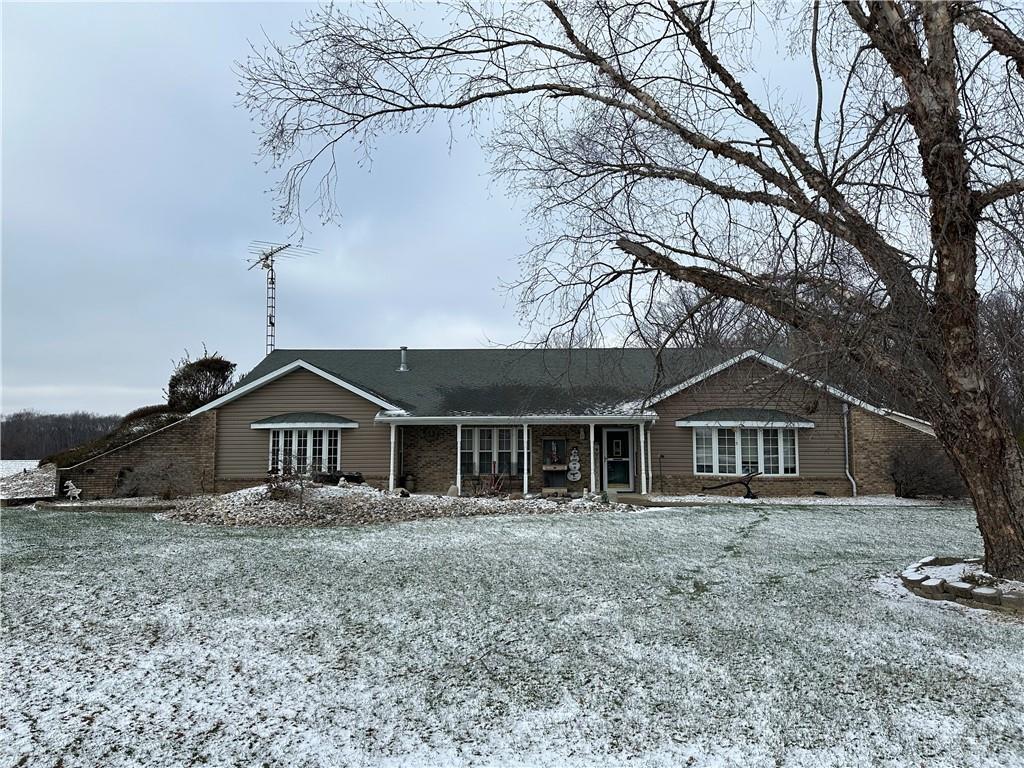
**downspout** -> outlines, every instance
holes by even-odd
[[[852,490],[852,496],[857,498],[857,484],[855,479],[850,470],[850,448],[849,425],[849,404],[844,402],[842,405],[844,442],[844,465],[846,476],[850,482]]]

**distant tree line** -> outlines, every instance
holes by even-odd
[[[36,459],[61,452],[80,444],[92,441],[112,431],[122,421],[119,415],[102,415],[86,412],[51,414],[39,413],[28,409],[3,416],[0,422],[0,455],[4,459]]]

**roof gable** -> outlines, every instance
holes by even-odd
[[[294,371],[302,369],[321,377],[387,410],[402,410],[397,406],[371,392],[365,390],[311,364],[301,359],[297,359],[256,378],[247,376],[239,386],[222,396],[191,412],[188,416],[193,416],[203,412],[217,408],[239,398],[276,380]]]
[[[798,370],[763,353],[755,350],[747,350],[688,379],[661,392],[647,402],[652,405],[698,384],[723,371],[747,360],[753,360],[799,380],[841,401],[894,421],[919,431],[935,435],[929,423],[912,416],[876,406],[866,402]]]

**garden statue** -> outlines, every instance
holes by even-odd
[[[71,480],[65,482],[64,487],[64,491],[68,499],[76,501],[80,499],[81,489],[77,488]]]

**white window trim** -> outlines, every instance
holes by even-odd
[[[725,427],[698,427],[692,429],[693,472],[695,476],[709,477],[713,476],[730,477],[743,477],[746,473],[742,469],[742,437],[741,433],[743,429],[756,429],[758,433],[758,470],[762,476],[773,478],[800,478],[800,468],[799,430],[788,427],[784,428],[770,428],[778,430],[779,465],[780,473],[765,473],[764,427],[728,427],[735,434],[736,456],[736,472],[728,473],[719,471],[718,430]],[[697,435],[699,428],[711,431],[712,443],[713,472],[698,471]],[[794,434],[795,473],[784,473],[782,433],[789,428]]]
[[[297,444],[298,433],[306,432],[306,456],[309,466],[306,474],[328,471],[328,448],[331,431],[338,430],[337,441],[337,472],[342,470],[342,434],[338,425],[334,425],[330,428],[313,427],[300,429],[288,428],[270,430],[267,434],[268,442],[268,472],[272,472],[277,468],[284,468],[284,432],[292,432],[291,449],[291,465],[288,469],[293,472],[296,468]],[[312,467],[313,445],[313,431],[324,431],[321,447],[321,462],[319,467]],[[278,435],[278,450],[276,458],[273,451],[273,439],[276,431]]]
[[[520,469],[518,465],[519,447],[519,430],[523,431],[523,442],[526,447],[523,458],[526,466],[524,469],[529,467],[529,437],[522,425],[478,426],[463,426],[459,429],[469,431],[472,437],[472,446],[473,464],[469,475],[490,475],[489,466],[487,472],[481,472],[480,433],[484,431],[491,431],[491,449],[490,454],[494,462],[498,451],[498,429],[507,429],[511,431],[510,451],[511,449],[510,477],[520,476]],[[460,439],[459,464],[461,468],[462,453],[469,453],[464,439]]]

